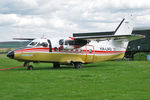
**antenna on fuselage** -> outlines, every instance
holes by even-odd
[[[41,39],[46,39],[46,36],[43,32],[42,35]]]

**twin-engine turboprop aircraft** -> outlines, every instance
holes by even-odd
[[[132,16],[128,17],[130,18],[124,19],[123,19],[117,28],[114,35],[108,35],[92,36],[72,37],[65,39],[53,39],[39,38],[35,39],[23,38],[17,38],[15,39],[28,40],[32,40],[25,48],[21,48],[8,52],[7,57],[20,61],[24,62],[24,66],[26,66],[29,70],[33,70],[33,66],[28,64],[31,62],[35,63],[38,62],[44,62],[53,63],[53,67],[56,68],[60,67],[60,64],[72,64],[76,68],[81,68],[83,63],[84,64],[99,62],[107,60],[111,60],[123,58],[129,41],[142,38],[145,36],[139,35],[135,35],[131,34],[133,29],[133,25],[134,21]]]

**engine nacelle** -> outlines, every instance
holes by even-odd
[[[74,49],[74,45],[75,43],[74,42],[76,41],[69,39],[62,39],[60,40],[59,41],[59,45],[63,46],[63,49]]]
[[[68,38],[66,39],[60,39],[59,41],[59,45],[63,46],[64,49],[74,49],[79,48],[87,44],[87,41],[85,40],[75,40]]]

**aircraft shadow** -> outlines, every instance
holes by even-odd
[[[74,69],[74,67],[69,67],[65,66],[58,68],[54,68],[50,66],[51,67],[40,67],[36,68],[35,66],[34,70],[55,70],[68,69]]]
[[[33,70],[62,70],[75,69],[72,65],[63,65],[59,68],[54,68],[51,66],[44,66],[42,67],[38,66],[36,67],[35,65]],[[89,68],[98,67],[104,67],[100,65],[87,64],[83,64],[83,67],[81,69]],[[28,69],[26,67],[22,69],[16,68],[18,69],[12,69],[15,71],[21,70],[19,71],[23,70],[21,71],[26,70]],[[11,68],[10,70],[12,71]],[[106,68],[106,65],[105,66]]]
[[[64,70],[67,69],[65,70],[70,69],[76,69],[71,65],[66,65],[64,66],[64,65],[59,68],[54,68],[50,66],[48,67],[44,66],[46,67],[42,66],[44,67],[38,67],[36,68],[35,66],[34,70],[62,70],[62,69]],[[83,65],[82,69],[87,68],[98,67],[100,66],[94,65]]]

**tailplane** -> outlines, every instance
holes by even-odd
[[[131,35],[133,29],[134,21],[134,17],[131,15],[129,16],[128,17],[123,19],[117,28],[116,28],[114,36],[115,35]]]
[[[131,15],[129,16],[128,17],[123,19],[116,29],[115,32],[115,34],[113,35],[95,35],[97,36],[92,35],[94,36],[90,35],[91,36],[74,37],[75,40],[93,40],[102,41],[109,40],[122,41],[127,40],[128,42],[134,40],[146,37],[142,35],[137,34],[139,35],[132,34],[133,27],[134,23],[134,17]]]

